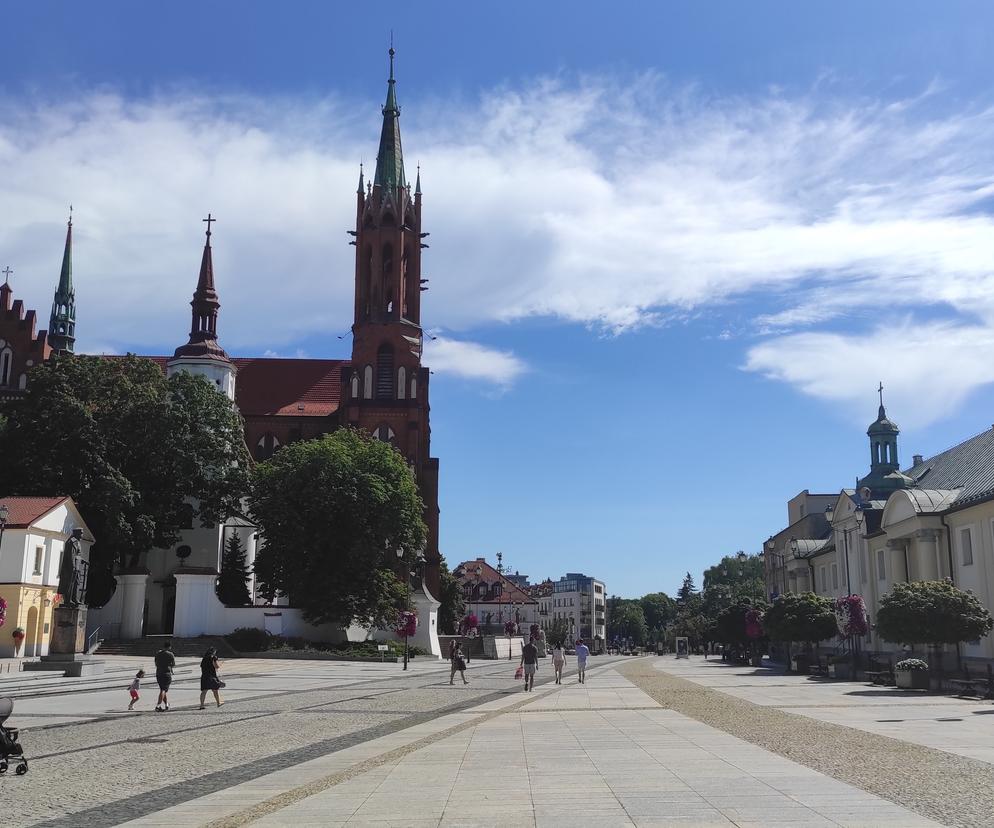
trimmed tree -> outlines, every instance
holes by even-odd
[[[949,580],[897,583],[889,593],[881,598],[876,623],[877,632],[886,640],[894,643],[927,644],[937,648],[944,644],[953,644],[978,639],[989,633],[994,626],[990,613],[972,593],[958,589]]]
[[[813,593],[808,592],[803,594],[787,593],[776,598],[764,615],[763,622],[767,636],[772,640],[787,642],[789,651],[789,642],[803,642],[809,647],[816,647],[819,642],[833,638],[838,634],[836,618],[831,600]]]
[[[263,595],[285,594],[310,623],[352,623],[391,628],[395,624],[398,610],[408,604],[407,573],[426,540],[426,528],[422,519],[423,507],[412,472],[396,448],[347,427],[318,439],[291,443],[254,469],[249,508],[265,544],[256,556],[255,569]]]
[[[22,495],[66,494],[72,496],[97,539],[91,551],[87,602],[100,607],[113,593],[112,566],[137,567],[151,548],[175,545],[182,530],[197,520],[208,527],[239,511],[239,500],[247,489],[249,463],[241,420],[231,401],[204,378],[180,372],[167,379],[155,362],[132,356],[113,359],[68,355],[32,368],[24,397],[4,403],[5,426],[0,433],[0,492]]]
[[[440,594],[438,598],[440,605],[438,611],[438,621],[439,633],[452,635],[458,632],[459,624],[465,613],[465,602],[461,582],[451,574],[444,560],[442,560],[440,568]]]
[[[222,554],[221,570],[218,581],[217,594],[220,601],[227,606],[235,607],[250,605],[251,599],[248,584],[251,574],[246,562],[246,554],[236,533],[232,533],[226,541]]]

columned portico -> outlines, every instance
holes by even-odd
[[[142,638],[144,631],[144,615],[147,583],[150,574],[146,571],[124,573],[117,575],[117,590],[121,592],[121,622],[120,635],[122,639],[133,640]]]
[[[920,580],[937,580],[940,576],[941,568],[938,561],[938,531],[930,528],[917,530],[915,537],[918,551],[917,560]]]
[[[898,538],[896,539],[887,539],[886,545],[890,553],[891,571],[891,580],[894,582],[909,581],[908,564],[908,553],[909,539],[905,538]]]

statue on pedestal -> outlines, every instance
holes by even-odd
[[[81,572],[83,565],[80,540],[83,533],[82,529],[76,527],[65,542],[60,570],[58,590],[62,597],[64,607],[71,608],[77,608],[85,604],[84,590],[81,586]]]

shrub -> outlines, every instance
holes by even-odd
[[[895,666],[895,671],[903,672],[918,671],[926,671],[929,669],[927,663],[920,659],[910,658],[898,662]]]
[[[262,629],[247,627],[238,628],[224,637],[237,652],[261,652],[275,647],[276,637]]]
[[[921,581],[895,584],[892,590],[881,599],[877,619],[877,630],[885,640],[898,643],[939,645],[956,643],[978,639],[990,632],[994,623],[988,611],[973,594],[958,589],[948,580],[936,581]]]

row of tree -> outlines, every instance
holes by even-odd
[[[88,595],[89,604],[100,606],[113,594],[114,572],[142,567],[149,550],[176,545],[183,530],[198,523],[209,526],[245,512],[257,524],[263,543],[254,563],[259,590],[264,596],[287,595],[313,623],[356,621],[386,626],[409,601],[407,571],[415,566],[426,539],[422,502],[411,470],[395,448],[352,429],[341,429],[319,439],[288,444],[265,463],[253,464],[245,445],[242,419],[233,404],[205,379],[180,372],[167,378],[154,362],[136,357],[112,358],[69,356],[32,368],[26,393],[0,407],[0,494],[70,495],[94,532]],[[226,541],[219,587],[221,598],[234,605],[248,603],[246,556],[237,538]],[[444,572],[442,625],[451,629],[462,614],[458,585]]]

